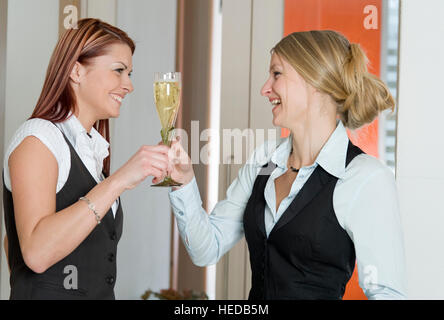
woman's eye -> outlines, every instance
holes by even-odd
[[[126,70],[123,68],[118,68],[120,69],[115,69],[115,71],[119,73],[120,74],[121,74]],[[131,71],[129,74],[128,72],[128,76],[131,77],[132,73]]]
[[[276,71],[274,73],[273,71],[274,78],[277,78],[280,74],[281,76],[281,73]]]

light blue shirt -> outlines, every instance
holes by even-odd
[[[343,124],[339,121],[337,127],[321,150],[313,165],[301,168],[293,183],[288,196],[281,201],[276,211],[276,196],[274,180],[287,171],[287,160],[291,150],[291,136],[273,142],[269,141],[257,148],[245,165],[239,171],[238,176],[227,190],[226,199],[218,202],[209,216],[203,208],[199,191],[195,179],[178,190],[171,191],[169,195],[181,237],[192,260],[196,265],[203,266],[214,264],[244,236],[243,223],[243,215],[256,178],[262,166],[271,160],[276,166],[267,182],[264,193],[266,204],[264,215],[267,236],[318,165],[338,179],[333,196],[333,205],[339,224],[349,235],[355,247],[360,287],[369,299],[406,299],[406,280],[405,259],[397,190],[393,172],[379,160],[369,155],[363,154],[357,156],[345,167],[346,157],[349,140]]]

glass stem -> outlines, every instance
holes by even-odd
[[[162,128],[161,131],[162,140],[163,144],[168,146],[169,148],[171,145],[171,138],[170,140],[171,133],[174,129],[174,127],[170,127],[172,128]]]

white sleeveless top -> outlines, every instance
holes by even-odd
[[[8,162],[11,154],[21,143],[27,136],[33,136],[39,139],[52,153],[56,159],[58,164],[58,176],[56,192],[62,189],[67,181],[71,165],[71,157],[69,147],[64,138],[61,132],[65,135],[96,182],[99,183],[105,179],[102,173],[103,165],[103,161],[109,154],[109,143],[92,127],[89,136],[79,120],[73,115],[68,119],[63,122],[55,124],[49,121],[41,119],[30,119],[23,123],[18,129],[13,136],[6,151],[4,160],[3,169],[6,188],[11,192],[11,185]],[[118,207],[118,199],[112,204],[112,209],[114,217]]]

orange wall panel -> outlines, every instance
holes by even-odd
[[[284,36],[296,31],[320,30],[325,29],[335,30],[340,32],[346,36],[350,41],[359,43],[366,53],[369,59],[369,71],[378,76],[380,75],[381,25],[381,4],[382,0],[285,0],[284,27]],[[355,134],[349,134],[351,141],[363,149],[363,151],[378,158],[378,123],[377,119],[371,124],[361,129],[357,130]],[[378,10],[378,28],[367,30],[364,26],[364,20],[369,14],[364,12],[365,7],[370,5],[375,6]],[[282,136],[288,136],[288,130],[283,129]]]

